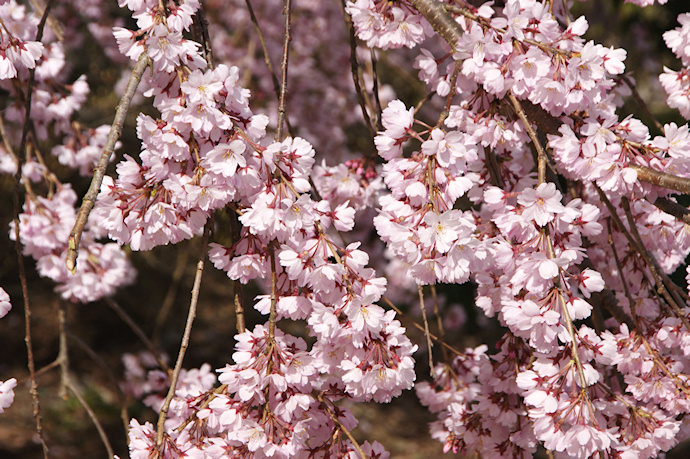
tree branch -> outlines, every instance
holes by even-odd
[[[207,251],[208,241],[211,228],[213,225],[213,220],[211,217],[206,224],[202,239],[201,248],[196,271],[188,315],[182,340],[173,372],[169,389],[165,400],[160,410],[157,427],[156,449],[158,453],[157,457],[163,457],[161,447],[163,443],[165,430],[165,422],[169,408],[175,393],[177,383],[185,354],[189,344],[192,326],[196,313],[201,282]]]
[[[115,117],[98,162],[94,170],[94,176],[77,215],[76,221],[70,234],[66,262],[67,268],[72,274],[76,273],[76,263],[81,236],[89,215],[94,206],[99,193],[105,172],[115,146],[121,134],[129,106],[145,70],[150,63],[147,53],[143,51],[133,70],[121,100],[117,107]]]

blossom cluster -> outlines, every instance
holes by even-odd
[[[35,35],[31,35],[36,29],[39,19],[35,15],[26,14],[25,7],[13,1],[0,3],[0,17],[11,19],[0,30],[0,80],[13,79],[18,75],[17,67],[21,70],[34,69],[43,52],[44,45],[35,39]]]
[[[597,452],[628,457],[652,457],[686,437],[678,420],[686,411],[683,398],[688,371],[685,354],[670,346],[688,336],[687,309],[672,309],[680,300],[674,296],[669,307],[656,294],[660,285],[652,273],[672,273],[690,252],[685,224],[651,204],[658,198],[674,200],[668,191],[639,182],[635,165],[687,177],[687,126],[665,125],[663,134],[652,139],[645,125],[631,116],[620,121],[616,112],[621,93],[613,76],[623,73],[624,52],[580,39],[588,25],[581,17],[564,29],[544,4],[530,0],[508,1],[500,11],[487,6],[466,9],[455,51],[439,58],[424,49],[417,61],[421,79],[440,95],[448,95],[448,115],[433,128],[416,119],[415,112],[396,100],[383,111],[383,130],[376,138],[377,153],[384,159],[383,178],[391,193],[379,199],[380,212],[374,221],[379,235],[419,284],[456,283],[471,279],[477,284],[476,304],[489,316],[496,316],[507,329],[498,354],[488,356],[483,348],[468,352],[449,365],[437,367],[435,382],[418,384],[419,397],[440,419],[431,426],[433,436],[444,442],[446,449],[497,457],[523,457],[533,453],[538,441],[550,450],[586,458]],[[529,148],[539,141],[519,117],[522,107],[537,107],[559,121],[560,129],[548,134],[549,157],[538,158],[567,180],[570,196],[558,189],[562,184],[545,174],[534,177],[538,165]],[[592,315],[593,308],[607,301],[621,312],[603,324]],[[681,32],[664,36],[674,51],[682,49]],[[666,346],[661,343],[671,328],[677,332]],[[457,206],[463,195],[474,207]],[[639,238],[640,249],[630,245],[631,238]],[[599,329],[580,323],[593,320]],[[648,362],[641,366],[628,364],[639,360]],[[462,101],[453,105],[453,95]]]
[[[408,1],[393,2],[368,0],[357,0],[347,4],[346,11],[350,14],[359,38],[366,42],[367,46],[385,49],[405,47],[411,48],[423,42],[425,38],[432,33],[431,27],[428,23],[412,6]]]
[[[57,283],[56,290],[64,299],[81,302],[90,302],[114,293],[116,289],[133,281],[136,273],[118,244],[98,242],[105,233],[96,225],[89,226],[84,234],[83,249],[78,258],[85,268],[73,276],[66,267],[64,261],[68,246],[68,235],[76,219],[77,196],[70,184],[62,184],[46,165],[46,156],[38,142],[57,137],[62,139],[50,152],[61,164],[78,170],[84,175],[90,173],[99,157],[109,129],[106,125],[92,130],[71,119],[73,114],[81,108],[86,99],[89,89],[84,76],[69,84],[64,84],[62,75],[66,63],[62,44],[53,37],[46,38],[46,44],[26,41],[37,33],[39,17],[11,0],[0,6],[0,15],[3,19],[2,41],[36,55],[32,61],[22,58],[24,66],[10,77],[3,78],[0,84],[10,95],[4,118],[21,128],[9,130],[7,141],[18,141],[25,115],[24,94],[9,78],[17,78],[28,81],[28,69],[34,69],[35,84],[31,107],[31,121],[36,138],[29,141],[29,153],[22,163],[21,176],[28,197],[24,202],[17,232],[11,222],[9,234],[13,241],[18,233],[24,254],[35,259],[39,274]],[[14,153],[3,146],[0,150],[2,172],[16,174],[19,161]],[[18,55],[7,50],[8,57]]]
[[[235,457],[357,457],[355,447],[340,428],[353,429],[358,422],[348,409],[333,404],[346,395],[334,385],[318,378],[317,360],[310,354],[304,340],[287,335],[277,330],[274,341],[269,341],[267,328],[259,325],[252,332],[248,331],[237,336],[238,343],[233,358],[235,363],[218,370],[221,387],[213,389],[216,379],[208,365],[181,373],[166,423],[166,435],[161,451],[163,457],[197,457],[212,458]],[[152,425],[132,420],[130,426],[130,457],[148,457],[155,452],[155,433]],[[164,373],[154,370],[148,376],[146,404],[156,410],[160,409],[164,398],[156,393],[168,386]],[[376,441],[370,445],[367,441],[361,448],[367,454],[375,453],[384,458],[389,456]]]
[[[75,207],[77,196],[69,185],[63,185],[49,199],[39,196],[32,200],[27,200],[19,217],[19,238],[23,247],[23,254],[34,258],[39,274],[57,283],[56,290],[65,300],[87,303],[111,295],[119,288],[132,282],[136,276],[136,272],[120,247],[113,242],[105,243],[97,242],[104,233],[95,225],[90,225],[83,234],[78,260],[81,265],[76,274],[70,273],[65,265],[69,235],[76,219]],[[15,226],[13,221],[10,226],[10,239],[15,240]]]

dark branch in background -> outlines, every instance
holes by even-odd
[[[189,251],[187,246],[184,250],[180,250],[176,259],[176,264],[166,296],[157,314],[151,340],[155,347],[159,344],[161,335],[163,333],[165,322],[171,310],[176,298],[180,284],[189,256]]]
[[[127,397],[123,392],[118,380],[113,373],[110,365],[106,364],[101,357],[80,338],[68,330],[67,333],[68,337],[74,341],[92,360],[98,364],[101,368],[109,377],[115,389],[120,405],[120,415],[122,422],[124,432],[128,433],[130,419],[127,406]]]
[[[631,91],[633,97],[638,104],[645,113],[651,120],[657,129],[662,133],[664,133],[664,128],[660,123],[654,116],[649,109],[647,105],[638,92],[635,85],[631,79],[627,75],[622,75],[618,80],[622,81],[628,86]]]
[[[657,289],[657,293],[661,295],[665,299],[669,306],[683,323],[687,330],[690,330],[690,324],[685,316],[680,309],[679,304],[685,307],[682,301],[667,286],[675,285],[666,275],[661,268],[653,255],[648,251],[641,238],[635,224],[634,219],[631,213],[627,197],[623,196],[621,200],[629,225],[630,229],[626,228],[622,221],[618,215],[616,209],[601,189],[595,185],[595,189],[599,195],[600,199],[605,205],[618,229],[626,238],[631,246],[640,256],[646,264],[654,279]]]
[[[376,54],[374,50],[370,49],[371,60],[372,66],[372,79],[373,83],[372,90],[373,95],[376,106],[376,124],[377,130],[382,131],[384,130],[382,123],[382,109],[380,100],[379,95],[378,83],[377,60]]]
[[[192,30],[194,37],[194,39],[202,44],[202,48],[204,52],[204,56],[208,66],[208,69],[214,69],[215,67],[208,28],[208,21],[206,17],[202,2],[200,0],[199,4],[199,8],[193,19]]]
[[[666,300],[677,316],[683,323],[688,331],[690,331],[690,323],[681,309],[687,307],[682,300],[670,286],[673,282],[665,274],[654,256],[643,243],[630,208],[629,201],[626,196],[622,196],[621,200],[630,229],[630,231],[637,243],[638,252],[645,261],[654,279],[657,286],[657,290]]]
[[[114,300],[106,297],[104,300],[129,327],[137,336],[156,360],[161,369],[167,373],[170,377],[171,371],[168,365],[162,360],[161,356],[162,354],[147,337],[145,333],[141,329],[134,321]]]
[[[662,211],[671,215],[687,224],[690,224],[690,210],[687,208],[677,203],[665,198],[657,198],[653,204]]]
[[[48,26],[52,29],[58,41],[64,42],[64,32],[59,22],[52,16],[48,16],[44,13],[46,9],[50,8],[51,5],[48,5],[48,8],[44,7],[42,1],[36,0],[31,0],[32,5],[38,14],[42,15],[47,17],[47,22]],[[48,1],[52,4],[52,0]]]
[[[272,64],[270,58],[265,39],[256,17],[252,6],[250,0],[245,0],[250,17],[258,36],[266,64],[273,82],[274,90],[278,99],[280,100],[280,83],[277,78]],[[286,117],[285,122],[289,133],[293,136],[293,130],[287,117]]]
[[[341,5],[349,36],[350,46],[350,63],[352,76],[355,87],[355,90],[365,123],[371,134],[372,141],[376,134],[376,129],[373,124],[368,113],[367,106],[362,88],[360,74],[360,69],[357,57],[357,38],[356,38],[353,24],[349,14],[345,11],[345,0],[341,0]]]
[[[67,339],[67,319],[66,304],[62,302],[58,311],[59,333],[59,350],[58,359],[61,371],[59,395],[65,400],[68,398],[67,394],[67,390],[71,391],[87,413],[97,430],[109,458],[114,457],[114,452],[106,433],[93,410],[82,396],[75,384],[73,383],[69,374],[69,363]]]
[[[117,107],[115,117],[98,162],[94,170],[93,179],[80,207],[74,226],[70,234],[66,262],[69,272],[76,273],[76,264],[81,236],[90,213],[94,206],[99,193],[105,172],[116,144],[121,134],[126,117],[131,101],[134,96],[145,69],[151,63],[146,51],[144,51],[135,65],[123,95]]]
[[[29,77],[25,99],[25,114],[20,145],[17,155],[17,169],[14,179],[13,201],[14,213],[13,219],[14,223],[15,249],[17,256],[18,268],[24,305],[25,333],[25,342],[27,350],[27,364],[30,380],[30,392],[32,399],[32,413],[35,420],[37,434],[40,440],[44,458],[48,458],[48,447],[43,432],[41,410],[37,387],[31,330],[31,312],[25,267],[23,262],[22,245],[20,239],[20,222],[19,218],[20,210],[19,197],[23,163],[26,157],[27,141],[30,123],[31,105],[35,76],[35,68],[29,70]],[[37,28],[36,42],[41,42],[44,28],[54,0],[50,0],[43,11],[42,16]]]
[[[431,0],[410,0],[413,6],[431,25],[436,32],[454,49],[458,40],[463,35],[463,30],[446,8],[447,5]],[[690,179],[682,178],[661,172],[645,167],[630,164],[630,167],[637,171],[639,180],[666,188],[681,192],[685,194],[690,194]],[[550,133],[556,135],[561,124],[563,123],[540,107],[525,101],[521,101],[522,109],[531,121],[545,134]]]

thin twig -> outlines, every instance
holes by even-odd
[[[235,309],[236,321],[236,328],[238,333],[244,333],[245,329],[245,325],[244,312],[242,301],[242,289],[241,285],[239,281],[233,281],[233,297]]]
[[[373,124],[369,115],[365,98],[365,94],[362,88],[361,77],[361,71],[357,57],[357,39],[355,33],[353,24],[349,14],[345,10],[346,7],[345,0],[341,0],[341,7],[346,25],[348,30],[350,46],[350,65],[353,82],[355,86],[355,91],[362,113],[365,124],[370,132],[372,139],[376,136],[376,129]]]
[[[207,409],[213,399],[214,400],[218,394],[225,392],[227,388],[227,384],[223,384],[216,388],[211,391],[207,392],[208,395],[202,404],[184,421],[180,425],[174,429],[176,432],[180,432],[186,428],[186,426],[195,421],[199,419],[197,415],[201,410]]]
[[[161,369],[170,375],[171,368],[162,360],[160,351],[156,348],[143,331],[125,311],[119,304],[109,297],[103,299],[130,328],[133,331],[146,347],[156,360]]]
[[[441,113],[438,119],[437,123],[435,127],[440,128],[443,124],[450,114],[450,111],[452,100],[456,94],[456,89],[457,79],[459,74],[462,67],[461,61],[456,61],[453,72],[451,76],[450,85],[450,91],[447,97],[446,103],[444,109]]]
[[[67,399],[67,390],[71,391],[88,414],[94,424],[105,447],[107,452],[108,458],[114,457],[114,452],[105,432],[100,422],[93,411],[74,384],[71,379],[69,373],[69,355],[67,341],[67,336],[68,330],[67,323],[66,304],[62,301],[58,312],[59,332],[59,351],[57,361],[59,361],[60,370],[60,386],[58,394],[64,399]]]
[[[270,345],[274,342],[277,317],[277,279],[275,259],[275,249],[271,243],[268,249],[269,251],[271,267],[271,276],[270,280],[271,286],[270,310],[269,315],[269,324],[268,339],[269,345],[266,349],[270,349]]]
[[[419,330],[426,333],[426,332],[423,326],[418,324],[417,322],[407,317],[395,304],[390,301],[387,297],[384,296],[380,299],[385,303],[392,309],[402,317],[407,318],[412,325]],[[431,339],[437,342],[442,346],[457,355],[463,357],[466,355],[464,354],[440,339],[429,331],[428,335]]]
[[[171,282],[164,300],[161,307],[158,312],[155,321],[154,329],[152,335],[151,341],[156,347],[159,343],[161,334],[164,328],[164,324],[175,301],[183,274],[187,265],[187,261],[189,257],[189,251],[186,246],[180,255],[178,255],[176,259],[176,266],[171,278]]]
[[[416,115],[426,103],[427,102],[433,98],[433,96],[437,93],[434,91],[430,91],[420,100],[415,104],[414,109],[414,114]]]
[[[429,358],[429,363],[430,375],[432,379],[436,379],[434,368],[432,346],[426,311],[424,300],[423,290],[421,284],[418,284],[417,286],[420,308],[421,308],[424,328],[425,336],[426,336]]]
[[[243,291],[242,284],[238,280],[232,281],[233,293],[233,300],[235,309],[236,323],[237,334],[245,332],[245,317],[243,303]],[[230,213],[230,220],[232,243],[234,244],[241,239],[241,222],[239,221],[237,213]]]
[[[436,317],[439,338],[443,343],[445,340],[445,331],[443,325],[442,319],[440,313],[438,298],[436,288],[436,284],[431,284],[430,288],[432,295],[433,304],[435,317]],[[444,358],[444,363],[450,363],[450,359],[448,355],[446,347],[441,346],[441,350]]]
[[[623,267],[618,254],[613,237],[613,232],[610,218],[607,219],[608,239],[609,244],[611,247],[616,265],[625,294],[628,299],[632,318],[634,326],[637,327],[639,323],[636,312],[636,304],[628,287],[626,277],[625,279]]]
[[[17,165],[19,160],[11,145],[5,129],[4,123],[2,117],[0,117],[0,135],[2,138],[2,142],[5,150],[12,158]]]
[[[56,360],[55,360],[41,368],[35,371],[35,373],[34,373],[37,378],[48,372],[53,369],[59,366],[59,361],[56,357]],[[18,385],[21,385],[26,383],[31,378],[27,378],[18,381]]]
[[[160,411],[157,426],[156,449],[158,453],[158,457],[162,457],[161,447],[163,443],[165,430],[165,423],[170,405],[175,393],[177,383],[186,351],[188,347],[193,323],[196,313],[201,282],[205,261],[207,254],[207,248],[210,231],[214,220],[210,218],[205,226],[201,244],[201,248],[196,271],[192,292],[191,300],[182,340],[173,372],[168,392]]]
[[[664,273],[653,254],[649,252],[642,240],[633,217],[627,197],[623,196],[621,200],[631,232],[637,243],[636,245],[639,254],[643,257],[656,283],[658,292],[664,297],[677,316],[685,325],[686,329],[690,331],[690,324],[685,315],[680,309],[680,305],[685,306],[680,298],[664,284],[664,280],[667,282],[671,282],[669,278]]]
[[[618,79],[626,84],[630,88],[633,97],[642,109],[658,130],[662,133],[664,133],[664,128],[651,112],[649,108],[638,92],[635,85],[630,78],[626,75],[621,75]]]
[[[320,403],[322,407],[333,421],[337,428],[343,432],[348,438],[362,459],[368,459],[369,457],[363,451],[360,446],[351,433],[342,423],[328,406],[322,394],[318,394],[317,399]]]
[[[285,17],[284,28],[284,36],[283,51],[281,65],[281,80],[278,113],[277,132],[276,130],[275,140],[279,143],[282,139],[282,135],[283,123],[286,118],[286,98],[287,88],[288,66],[289,44],[291,40],[290,30],[291,18],[291,0],[285,0],[285,5],[283,11]]]
[[[57,360],[59,361],[60,367],[60,384],[58,394],[61,398],[66,399],[67,395],[69,376],[69,358],[67,340],[67,320],[66,307],[65,303],[61,300],[58,312],[59,334],[59,348]]]
[[[260,27],[252,6],[250,0],[245,0],[252,23],[254,26],[260,42],[264,59],[273,82],[274,90],[276,96],[280,101],[280,84],[276,76],[269,54],[264,35]],[[286,116],[285,123],[291,136],[293,131],[293,130],[287,117]]]
[[[106,433],[103,427],[95,414],[84,398],[81,395],[78,390],[68,377],[67,384],[68,388],[74,395],[85,410],[95,426],[107,452],[107,458],[114,458],[114,451],[110,443]]]
[[[519,101],[509,90],[507,95],[516,113],[522,122],[531,140],[537,151],[538,157],[538,183],[541,184],[545,182],[546,176],[546,154],[536,134]]]
[[[94,174],[88,190],[84,197],[73,228],[70,234],[66,262],[69,272],[76,273],[76,263],[81,236],[90,213],[94,206],[99,193],[104,175],[114,149],[122,131],[128,109],[144,72],[150,61],[146,51],[143,51],[133,70],[124,93],[117,107],[115,117],[98,162],[94,170]]]

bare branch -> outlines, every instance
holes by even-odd
[[[104,175],[115,146],[121,134],[129,106],[145,70],[150,62],[147,52],[143,52],[133,70],[123,95],[117,107],[115,117],[98,162],[94,170],[94,174],[89,189],[84,197],[73,228],[70,234],[66,262],[69,272],[76,273],[76,263],[81,236],[89,215],[94,206],[99,193]]]
[[[287,86],[288,66],[289,44],[291,40],[290,30],[291,20],[291,0],[285,0],[285,4],[283,12],[285,18],[283,52],[281,66],[281,79],[279,103],[277,129],[275,139],[278,142],[282,140],[282,133],[283,123],[286,118],[286,100]]]
[[[165,422],[169,408],[175,393],[177,383],[186,351],[188,347],[193,323],[196,315],[199,294],[206,256],[209,236],[214,219],[210,218],[205,226],[201,244],[200,254],[197,264],[197,268],[193,286],[191,300],[183,336],[176,362],[172,375],[169,390],[160,411],[158,421],[157,428],[156,449],[158,452],[158,457],[162,457],[161,447],[163,443],[165,426]]]
[[[264,58],[266,64],[273,82],[274,90],[279,100],[280,98],[280,84],[276,76],[268,51],[265,38],[259,25],[250,0],[245,0],[250,17],[258,36],[261,45]],[[285,121],[288,131],[292,136],[292,131],[293,131],[288,118],[286,117]]]
[[[436,379],[434,368],[432,348],[432,344],[427,317],[425,304],[424,303],[424,296],[422,287],[419,283],[417,287],[418,293],[419,303],[422,314],[424,329],[425,334],[427,343],[429,358],[429,363],[430,375],[432,379]]]
[[[130,328],[137,336],[156,360],[161,369],[170,375],[171,368],[161,359],[161,353],[148,338],[144,332],[122,308],[119,304],[112,299],[106,297],[104,300],[116,313]]]

